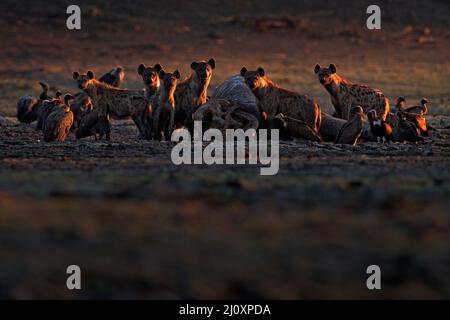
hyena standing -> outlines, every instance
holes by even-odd
[[[207,91],[212,75],[212,71],[215,67],[215,59],[211,59],[207,62],[203,61],[199,62],[191,62],[191,68],[193,71],[190,77],[179,84],[178,85],[175,92],[175,127],[187,126],[192,132],[193,128],[193,121],[192,116],[196,109],[207,102]]]
[[[141,76],[144,83],[145,89],[146,98],[150,101],[157,91],[160,86],[160,82],[159,73],[162,69],[161,64],[155,64],[154,67],[146,67],[143,63],[139,65],[137,70],[139,75]]]
[[[170,141],[172,132],[174,128],[175,105],[174,94],[177,86],[177,82],[180,77],[179,71],[177,70],[172,73],[165,73],[162,69],[159,74],[162,84],[153,98],[152,107],[153,105],[153,135],[154,139],[161,140],[164,135],[165,141]]]
[[[150,139],[151,135],[151,106],[149,102],[142,91],[119,89],[96,80],[93,71],[88,71],[87,74],[81,74],[74,72],[73,77],[80,89],[85,91],[92,101],[94,108],[98,114],[100,136],[106,135],[106,139],[110,140],[110,124],[108,118],[109,115],[118,118],[124,118],[131,117],[136,125],[142,138]]]
[[[385,121],[389,111],[389,103],[387,98],[380,90],[371,88],[363,85],[354,84],[340,77],[336,72],[336,67],[334,64],[330,64],[328,68],[323,68],[318,64],[316,64],[314,71],[318,76],[320,82],[326,89],[331,96],[331,100],[336,112],[336,117],[348,120],[351,108],[354,106],[360,105],[366,114],[371,110],[374,109],[381,120]]]
[[[296,120],[297,124],[287,127],[288,135],[293,137],[302,138],[314,141],[322,141],[319,131],[321,124],[321,113],[319,105],[313,100],[307,96],[292,92],[279,87],[270,79],[266,76],[263,68],[260,68],[256,71],[248,71],[244,66],[239,73],[244,77],[246,83],[254,93],[259,100],[259,105],[260,111],[264,113],[270,119],[274,119],[277,115],[281,113],[285,116]]]

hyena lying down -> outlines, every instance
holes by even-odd
[[[336,117],[348,120],[349,118],[351,108],[354,106],[360,105],[366,114],[373,109],[375,110],[380,120],[385,120],[389,112],[389,103],[387,98],[380,90],[371,88],[367,86],[352,83],[339,76],[336,72],[336,67],[334,64],[330,64],[328,68],[323,68],[317,63],[313,71],[317,74],[319,81],[326,89],[331,96],[331,101],[335,109],[335,113]]]
[[[279,87],[270,79],[266,76],[263,68],[259,68],[255,71],[248,71],[244,66],[240,73],[247,84],[259,100],[259,110],[266,115],[268,121],[272,121],[277,115],[281,113],[285,116],[299,120],[296,125],[287,126],[288,134],[293,137],[306,139],[314,141],[323,141],[319,131],[321,124],[321,112],[318,104],[307,96],[292,92]]]
[[[77,83],[79,88],[85,91],[92,101],[94,108],[98,113],[99,128],[100,136],[105,135],[108,141],[110,138],[110,124],[108,119],[108,115],[121,119],[131,117],[138,128],[141,138],[147,139],[151,139],[151,106],[143,91],[119,89],[103,83],[96,79],[92,71],[88,71],[87,74],[80,74],[74,71],[73,78]]]

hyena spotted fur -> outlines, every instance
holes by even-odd
[[[335,109],[335,115],[336,117],[348,120],[349,118],[351,108],[354,106],[360,105],[366,114],[372,109],[376,110],[379,119],[385,121],[389,111],[389,103],[387,98],[380,90],[371,88],[364,85],[354,84],[338,75],[336,72],[337,70],[335,64],[330,64],[328,68],[323,68],[317,63],[313,71],[317,74],[319,81],[325,88],[331,96],[331,101]]]
[[[136,125],[140,133],[140,137],[146,139],[150,139],[151,135],[151,127],[150,123],[151,111],[151,106],[149,102],[146,98],[144,92],[137,90],[118,89],[107,84],[103,83],[96,79],[93,71],[88,71],[87,74],[80,74],[74,71],[73,78],[77,83],[79,88],[85,91],[87,95],[91,98],[94,108],[98,113],[99,126],[100,136],[105,135],[108,141],[110,138],[110,125],[108,117],[110,115],[115,118],[121,119],[131,117]]]
[[[211,59],[208,61],[192,62],[190,67],[193,70],[190,77],[178,84],[175,93],[175,126],[178,127],[187,126],[192,132],[193,128],[193,121],[192,116],[198,107],[206,103],[208,97],[207,93],[208,87],[212,77],[212,71],[215,67],[215,59]]]
[[[244,66],[240,72],[246,83],[250,88],[259,100],[259,110],[269,119],[274,119],[277,115],[281,113],[285,116],[298,120],[296,126],[288,126],[288,135],[297,138],[301,138],[316,141],[322,141],[319,131],[321,124],[321,113],[319,105],[313,100],[306,95],[302,95],[282,88],[276,85],[270,78],[266,76],[263,68],[259,68],[255,71],[248,71]]]
[[[170,141],[172,132],[174,128],[175,104],[174,93],[177,86],[177,82],[180,77],[179,71],[177,70],[172,73],[167,73],[163,70],[160,70],[159,74],[162,84],[154,96],[152,101],[153,113],[153,138],[161,141],[164,136],[165,141]]]
[[[143,63],[139,65],[137,70],[139,75],[141,76],[144,83],[145,94],[147,99],[150,101],[157,91],[160,86],[160,82],[159,73],[162,69],[161,64],[156,64],[152,67],[147,67]]]

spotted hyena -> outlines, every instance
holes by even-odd
[[[138,66],[137,70],[139,75],[141,76],[144,83],[146,97],[149,101],[154,96],[160,86],[160,82],[159,73],[162,69],[161,64],[156,64],[152,67],[148,67],[143,63]]]
[[[105,135],[108,141],[110,138],[110,125],[108,117],[110,115],[115,118],[121,119],[131,117],[136,125],[142,138],[149,139],[151,135],[151,127],[150,123],[151,111],[151,107],[150,103],[146,98],[144,92],[135,90],[118,89],[107,84],[103,83],[96,79],[93,71],[88,71],[87,74],[80,74],[74,71],[73,78],[77,83],[79,88],[85,91],[92,101],[94,108],[98,113],[99,126],[100,136]]]
[[[206,103],[208,97],[207,93],[208,87],[212,77],[212,73],[215,68],[215,59],[211,59],[208,61],[192,62],[190,67],[193,70],[190,77],[178,84],[175,94],[175,127],[187,126],[191,131],[193,128],[193,121],[192,116],[198,107]]]
[[[385,121],[389,111],[389,103],[387,98],[380,90],[371,88],[367,86],[352,83],[344,79],[336,73],[336,67],[334,64],[330,64],[328,68],[323,68],[318,64],[315,65],[314,71],[317,75],[321,84],[323,85],[331,96],[331,100],[335,110],[335,115],[336,117],[348,120],[351,108],[354,106],[360,105],[366,114],[372,109],[376,110],[379,119]]]
[[[179,71],[177,70],[172,73],[166,73],[163,69],[159,73],[162,84],[153,98],[152,105],[154,109],[153,118],[153,133],[154,139],[161,140],[163,136],[166,141],[170,140],[172,132],[174,128],[175,105],[174,94],[177,86],[177,82],[180,77]]]
[[[244,77],[246,83],[254,93],[259,100],[259,108],[266,118],[272,119],[281,113],[285,116],[296,120],[297,124],[293,126],[289,126],[287,129],[290,136],[298,138],[302,138],[314,141],[322,141],[319,131],[321,124],[321,113],[319,105],[312,99],[307,96],[286,90],[275,84],[270,78],[266,76],[263,68],[259,68],[255,71],[248,71],[244,66],[239,73]]]

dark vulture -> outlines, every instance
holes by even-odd
[[[69,133],[73,123],[73,114],[70,109],[70,102],[73,98],[73,96],[67,93],[64,97],[64,102],[59,104],[55,102],[50,108],[48,115],[45,118],[43,126],[44,140],[46,142],[51,142],[56,141],[63,142],[66,138]]]
[[[357,141],[362,133],[363,127],[363,122],[364,112],[361,106],[353,106],[350,111],[349,120],[343,125],[335,139],[334,144],[347,144],[356,145]]]
[[[392,126],[387,122],[381,119],[378,119],[376,111],[377,110],[371,109],[368,114],[368,118],[372,135],[376,137],[378,142],[382,142],[383,143],[387,141],[392,141],[393,139],[393,135],[392,137],[393,131]]]
[[[117,87],[121,87],[119,86],[123,83],[124,77],[124,70],[120,65],[101,76],[98,80],[112,86]]]

